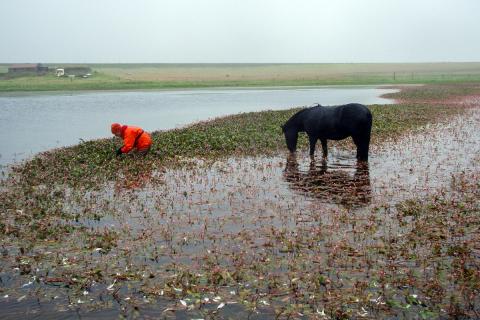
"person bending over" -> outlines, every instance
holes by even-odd
[[[144,155],[150,150],[152,143],[151,136],[140,127],[123,125],[114,122],[111,126],[111,132],[116,136],[123,139],[124,145],[117,150],[116,154],[117,156],[128,153],[132,150],[138,154]]]

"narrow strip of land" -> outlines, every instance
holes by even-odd
[[[91,64],[82,66],[65,64],[46,64],[50,71],[38,75],[27,72],[9,72],[10,65],[0,65],[0,92],[37,91],[109,90],[131,90],[220,87],[296,86],[342,85],[391,84],[407,84],[476,82],[480,81],[480,62],[470,62],[468,63],[412,63],[408,64],[396,63],[384,64],[380,63],[348,64]],[[71,69],[73,74],[57,77],[56,69],[66,70]],[[89,70],[80,73],[77,70]]]

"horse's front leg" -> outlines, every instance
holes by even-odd
[[[310,156],[313,157],[314,155],[316,143],[318,139],[319,138],[313,135],[309,135],[310,151]]]
[[[327,158],[328,154],[327,139],[321,139],[322,146],[323,152],[323,157],[326,158]]]

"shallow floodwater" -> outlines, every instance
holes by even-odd
[[[0,165],[6,165],[27,158],[36,153],[54,148],[77,144],[82,140],[110,137],[109,125],[114,122],[137,125],[148,131],[170,129],[198,121],[225,115],[252,111],[285,109],[300,106],[308,106],[316,103],[331,105],[355,102],[366,104],[385,104],[391,101],[379,97],[383,94],[396,91],[391,89],[363,86],[343,87],[317,87],[270,89],[238,89],[146,91],[124,92],[56,93],[10,95],[0,95]]]
[[[312,159],[303,151],[294,156],[285,154],[274,157],[260,157],[232,158],[209,165],[194,164],[194,168],[183,170],[168,170],[164,172],[148,172],[132,184],[109,185],[103,192],[88,194],[88,204],[97,203],[100,211],[110,210],[123,213],[121,219],[126,219],[131,227],[140,229],[151,228],[152,223],[162,227],[166,222],[165,217],[176,218],[175,228],[185,227],[185,230],[175,230],[175,234],[192,231],[200,223],[186,223],[202,219],[207,212],[209,218],[223,220],[221,234],[257,227],[264,224],[259,215],[270,216],[268,224],[277,227],[296,227],[286,222],[293,213],[320,212],[334,210],[356,212],[380,203],[395,203],[412,198],[430,195],[442,188],[448,189],[455,174],[469,174],[479,170],[480,146],[480,113],[476,110],[449,122],[431,126],[415,134],[408,135],[396,141],[371,150],[369,164],[357,163],[354,150],[338,150],[332,142],[329,147],[329,157],[325,161],[321,156],[321,150],[317,150],[316,158]],[[151,183],[149,178],[156,175],[161,182]],[[242,225],[238,225],[236,212],[241,213]],[[113,223],[113,218],[104,220],[104,224]],[[86,220],[94,226],[98,226],[99,222]],[[253,219],[247,223],[246,217]]]
[[[313,161],[302,151],[295,157],[288,156],[233,158],[208,165],[196,162],[191,169],[148,172],[133,185],[121,181],[107,185],[104,190],[78,194],[74,191],[66,195],[67,211],[102,215],[101,219],[81,218],[77,223],[98,230],[121,230],[118,248],[103,256],[96,253],[85,253],[85,268],[103,268],[112,274],[139,270],[143,274],[153,273],[158,276],[145,282],[141,292],[155,291],[165,280],[177,277],[183,265],[190,273],[200,272],[209,260],[231,270],[241,258],[245,264],[269,265],[267,274],[276,274],[281,281],[287,281],[288,261],[308,261],[307,267],[341,283],[341,287],[332,290],[348,294],[357,281],[366,281],[368,261],[375,260],[373,270],[393,262],[383,256],[371,252],[372,248],[383,248],[385,239],[395,239],[410,232],[411,224],[399,225],[394,212],[395,205],[403,200],[450,191],[455,176],[480,173],[480,112],[476,108],[446,124],[435,125],[372,150],[369,165],[357,164],[354,150],[340,150],[331,145],[328,159],[324,162],[319,153]],[[19,296],[33,290],[42,299],[20,301],[15,297],[4,299],[5,313],[13,316],[28,308],[30,316],[49,317],[51,309],[66,317],[111,317],[119,314],[127,299],[137,306],[144,317],[199,318],[199,314],[184,307],[178,301],[160,297],[154,304],[134,289],[123,287],[113,305],[106,302],[105,285],[97,284],[85,294],[64,298],[59,292],[55,302],[39,302],[45,297],[51,296],[50,289],[32,284],[17,276],[8,276],[8,284],[20,288]],[[249,315],[237,302],[238,288],[228,287],[225,292],[203,293],[210,299],[204,308],[217,309],[223,301],[221,317],[245,318]],[[299,250],[301,259],[287,245],[306,242],[313,236],[317,240],[312,248]],[[275,318],[267,302],[251,319]],[[415,264],[406,266],[427,277],[429,270]],[[413,319],[422,306],[412,306],[404,317]],[[379,230],[369,229],[375,219],[381,220]],[[381,297],[373,288],[370,293],[377,303]],[[430,249],[419,245],[416,254],[423,254]],[[171,266],[178,268],[175,274],[164,272]],[[83,261],[77,252],[70,261]],[[93,301],[89,312],[87,298]],[[193,302],[187,299],[182,301],[188,305]],[[216,294],[220,300],[211,301]],[[373,313],[366,318],[376,318]],[[478,308],[478,299],[473,301]]]

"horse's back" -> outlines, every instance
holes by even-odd
[[[320,119],[321,118],[335,118],[340,119],[346,116],[350,117],[363,118],[367,119],[371,118],[371,113],[369,109],[364,105],[356,103],[352,103],[348,104],[335,106],[318,106],[310,108],[305,114],[305,118],[306,120],[314,118]]]
[[[338,111],[341,115],[343,121],[352,121],[358,123],[366,124],[372,121],[372,116],[370,110],[364,105],[355,103],[345,104],[347,105],[338,106]]]
[[[323,107],[324,106],[315,107],[311,108],[304,116],[304,122],[307,133],[316,135],[330,139],[338,140],[343,139],[362,130],[370,131],[372,119],[370,110],[365,105],[354,103],[344,105]]]

